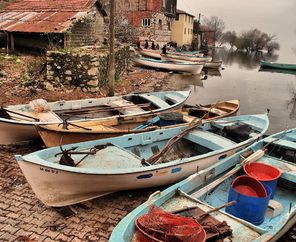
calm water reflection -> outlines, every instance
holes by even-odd
[[[202,77],[186,76],[175,74],[170,77],[173,86],[177,89],[191,89],[192,93],[187,103],[193,104],[208,103],[215,102],[219,100],[240,99],[241,105],[239,114],[258,114],[266,112],[267,108],[271,110],[270,115],[270,126],[269,133],[277,132],[287,128],[296,127],[296,101],[292,94],[296,91],[296,74],[291,74],[263,71],[259,71],[260,67],[259,62],[261,58],[256,55],[247,55],[244,53],[236,53],[231,51],[228,53],[224,50],[220,50],[215,54],[216,58],[222,58],[224,70],[221,70],[221,76],[217,76],[209,75],[207,79],[201,81]],[[272,60],[276,60],[278,56],[265,56]]]

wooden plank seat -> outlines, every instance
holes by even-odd
[[[161,99],[155,96],[154,96],[147,94],[139,94],[139,96],[143,98],[152,103],[160,108],[169,108],[172,106],[168,104],[168,103]]]
[[[139,106],[129,101],[122,98],[118,98],[118,99],[110,101],[111,102],[109,102],[105,104],[115,109],[118,108],[122,114],[131,114],[144,112],[144,110]]]

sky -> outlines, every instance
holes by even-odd
[[[201,18],[213,16],[217,16],[225,22],[226,28],[225,30],[234,30],[239,33],[244,30],[248,30],[256,28],[271,35],[277,35],[277,40],[281,45],[281,49],[286,52],[296,51],[296,0],[219,0],[178,0],[178,8],[186,11],[196,16],[197,17],[199,13],[203,14]]]

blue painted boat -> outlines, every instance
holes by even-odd
[[[271,62],[265,61],[260,61],[260,63],[261,67],[268,68],[282,69],[287,70],[296,70],[296,64],[282,63]]]
[[[161,192],[157,192],[151,195],[148,201],[138,207],[125,217],[114,229],[109,241],[111,242],[122,241],[137,241],[136,238],[135,220],[140,216],[147,213],[150,208],[155,205],[162,208],[166,211],[171,212],[187,207],[195,208],[186,213],[194,215],[209,211],[214,208],[218,208],[228,202],[228,194],[232,181],[241,173],[243,164],[247,162],[255,162],[259,161],[276,167],[282,171],[282,174],[279,181],[274,198],[269,203],[263,224],[258,225],[254,225],[244,220],[225,212],[226,208],[220,209],[210,214],[209,219],[213,219],[219,222],[225,221],[232,231],[231,237],[227,234],[224,238],[218,237],[224,241],[277,241],[296,221],[296,168],[294,156],[296,149],[296,129],[292,129],[268,137],[260,141],[240,152],[204,170],[193,175]]]
[[[147,164],[148,159],[163,149],[170,139],[180,134],[186,127],[178,127],[105,139],[68,145],[63,147],[63,150],[69,150],[67,154],[61,152],[59,146],[39,151],[23,156],[17,155],[16,159],[28,182],[39,199],[48,206],[64,206],[80,202],[121,190],[134,189],[159,186],[174,183],[181,180],[198,171],[205,169],[231,155],[259,139],[267,130],[269,123],[267,114],[261,115],[250,115],[229,117],[215,121],[207,122],[192,130],[182,138],[166,156],[162,162]],[[65,166],[65,162],[69,163],[74,162],[75,166]],[[67,156],[71,156],[70,162]]]

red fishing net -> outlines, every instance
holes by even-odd
[[[165,211],[160,208],[152,206],[148,213],[141,216],[136,220],[137,234],[137,241],[144,242],[160,241],[171,242],[198,242],[205,241],[206,235],[204,230],[202,226],[193,219],[182,216],[174,215]]]

